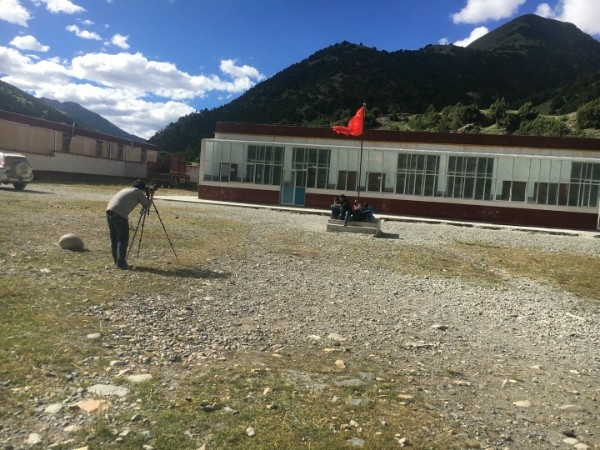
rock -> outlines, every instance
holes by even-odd
[[[28,436],[27,443],[28,445],[33,446],[38,444],[42,442],[41,436],[37,433],[32,433]]]
[[[353,447],[357,447],[361,448],[364,447],[365,443],[366,442],[362,439],[357,437],[353,437],[347,441],[349,445]]]
[[[100,384],[96,384],[87,389],[92,393],[105,396],[109,396],[114,395],[120,397],[127,395],[129,391],[127,388],[120,386],[108,385]]]
[[[104,411],[110,408],[111,404],[112,403],[102,400],[89,399],[85,399],[77,402],[76,406],[82,410],[87,412]]]
[[[128,381],[132,382],[133,383],[139,383],[151,380],[153,375],[149,374],[139,374],[137,375],[130,375],[127,377]]]
[[[62,249],[73,251],[83,251],[85,247],[84,248],[84,243],[82,239],[78,236],[74,234],[67,234],[62,236],[59,240],[59,244]]]
[[[528,408],[532,406],[532,403],[528,400],[523,400],[521,401],[517,401],[513,403],[514,406],[522,408]]]
[[[56,404],[49,405],[49,406],[45,408],[45,413],[53,415],[60,411],[62,408],[62,404],[60,403],[54,403]]]

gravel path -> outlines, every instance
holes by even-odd
[[[444,417],[459,424],[470,437],[479,440],[483,449],[600,448],[600,317],[597,307],[570,294],[524,279],[507,280],[501,289],[475,286],[452,279],[412,276],[384,270],[370,271],[349,261],[349,241],[365,251],[365,256],[407,244],[444,248],[458,241],[518,247],[527,246],[551,252],[572,252],[597,256],[600,251],[600,240],[592,233],[568,236],[497,229],[489,229],[386,221],[381,227],[390,239],[325,232],[327,218],[269,210],[215,206],[202,211],[217,218],[237,217],[256,225],[255,240],[239,244],[250,247],[247,260],[225,259],[211,262],[211,270],[236,275],[204,287],[200,295],[192,298],[180,309],[170,309],[168,298],[158,310],[155,300],[140,299],[135,315],[141,323],[147,321],[148,309],[154,312],[155,320],[151,335],[170,332],[163,324],[177,320],[188,325],[178,339],[153,340],[169,343],[157,352],[167,357],[218,357],[223,351],[247,348],[278,348],[290,353],[307,346],[341,345],[353,353],[378,358],[382,365],[409,372],[412,390],[437,408]],[[337,258],[312,258],[268,252],[270,235],[284,232],[326,249]],[[152,346],[151,339],[141,336],[142,346]],[[111,313],[131,314],[130,308]]]

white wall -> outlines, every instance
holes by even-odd
[[[101,175],[130,178],[145,178],[147,174],[146,164],[139,162],[131,162],[119,160],[110,160],[101,158],[70,154],[68,153],[55,153],[52,155],[41,155],[22,152],[28,159],[34,171],[34,178],[36,170],[55,172],[79,174]]]

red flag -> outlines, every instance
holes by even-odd
[[[356,113],[354,117],[350,120],[347,127],[341,126],[332,126],[332,130],[339,134],[349,135],[354,136],[358,136],[362,135],[363,131],[364,120],[365,106],[363,105]]]

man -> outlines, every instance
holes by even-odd
[[[132,187],[124,188],[112,197],[107,206],[106,213],[111,243],[111,249],[114,262],[117,268],[125,270],[133,268],[127,264],[126,259],[129,242],[129,222],[128,217],[138,204],[141,204],[143,209],[149,208],[153,202],[146,194],[146,186],[144,182],[140,180],[136,180]]]
[[[343,193],[341,196],[340,194],[341,212],[341,220],[344,220],[344,226],[346,226],[348,221],[351,216],[352,212],[352,206],[349,201]]]

